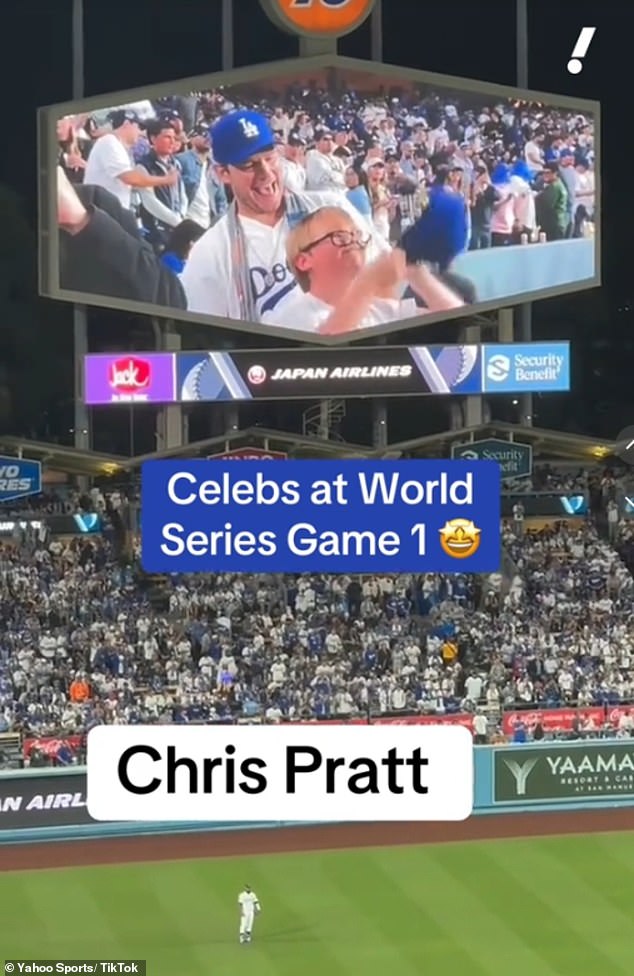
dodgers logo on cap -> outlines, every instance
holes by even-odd
[[[361,25],[371,12],[376,0],[261,0],[262,5],[269,16],[283,29],[290,33],[306,37],[324,37],[335,38],[351,32]]]
[[[215,162],[221,165],[241,166],[256,154],[272,148],[275,142],[274,135],[267,119],[259,113],[250,110],[240,109],[228,113],[217,121],[211,128],[210,132]]]

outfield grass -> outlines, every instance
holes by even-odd
[[[634,973],[634,833],[554,838],[157,863],[0,874],[0,958],[147,958],[149,976],[420,976],[616,976]],[[251,883],[263,904],[251,947],[238,945],[236,896],[244,883]]]

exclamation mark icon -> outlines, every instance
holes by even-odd
[[[596,27],[584,27],[581,30],[570,59],[567,65],[568,72],[572,74],[577,74],[581,73],[583,67],[582,60],[586,55],[593,37],[596,31]]]

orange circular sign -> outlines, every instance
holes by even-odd
[[[312,37],[326,37],[335,38],[349,33],[358,27],[371,13],[375,0],[261,0],[266,11],[283,29],[298,35]]]

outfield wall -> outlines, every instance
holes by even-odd
[[[476,747],[474,754],[475,770],[474,815],[574,810],[613,807],[634,807],[634,739],[604,740],[581,742]],[[276,828],[296,825],[287,821],[252,823],[232,822],[206,823],[99,823],[91,819],[86,808],[86,770],[82,767],[70,769],[33,769],[0,773],[0,843],[31,843],[35,841],[80,839],[261,828]]]

